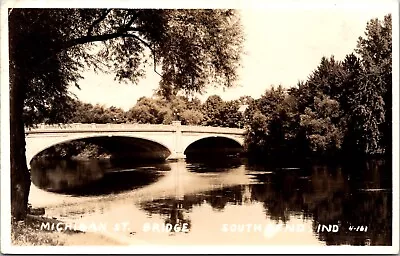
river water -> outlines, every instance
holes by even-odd
[[[210,161],[171,161],[141,164],[126,161],[114,162],[109,160],[67,161],[33,160],[31,173],[34,186],[41,193],[32,193],[32,200],[46,206],[46,214],[70,224],[63,229],[74,228],[91,232],[101,232],[128,242],[149,244],[256,245],[391,245],[392,215],[392,195],[391,168],[382,161],[375,160],[352,165],[332,166],[320,164],[303,164],[287,163],[278,167],[251,165],[245,159],[232,158]]]

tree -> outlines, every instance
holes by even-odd
[[[364,149],[368,140],[364,130],[369,128],[365,125],[365,118],[363,117],[367,112],[360,111],[362,107],[365,110],[365,104],[368,103],[361,99],[361,95],[366,93],[362,91],[365,80],[363,78],[365,73],[362,67],[360,58],[353,54],[348,54],[343,62],[343,67],[345,74],[343,82],[343,96],[340,102],[341,107],[344,113],[343,120],[346,124],[346,131],[343,143],[343,149],[345,153],[357,154],[365,154]]]
[[[203,114],[198,110],[194,110],[186,109],[188,110],[184,110],[181,115],[181,120],[183,125],[200,125],[203,119]]]
[[[366,153],[370,153],[383,150],[390,155],[392,142],[392,51],[392,16],[389,14],[381,21],[376,18],[369,21],[366,26],[365,37],[359,37],[356,52],[361,58],[363,67],[366,74],[364,87],[359,89],[365,90],[365,99],[369,101],[365,102],[365,106],[372,115],[367,122],[371,125],[369,133],[372,137],[364,149]],[[372,95],[367,97],[367,94]]]
[[[304,114],[301,115],[300,126],[306,130],[306,138],[308,141],[312,152],[321,155],[332,155],[340,150],[343,141],[344,133],[341,129],[341,127],[335,124],[332,120],[341,116],[341,111],[339,103],[335,100],[327,96],[321,96],[323,98],[315,97],[314,101],[314,105],[312,109],[308,107],[305,110]]]
[[[200,110],[201,108],[202,103],[201,103],[200,99],[196,98],[190,98],[192,99],[188,99],[187,108],[191,110]]]
[[[263,114],[266,116],[276,114],[276,110],[280,104],[284,101],[285,97],[285,94],[283,90],[282,86],[278,86],[277,88],[271,87],[271,89],[265,91],[264,95],[260,98],[257,104],[258,104],[258,108],[261,112]]]
[[[172,96],[174,97],[170,97],[170,99],[167,104],[168,109],[172,110],[172,117],[174,121],[182,121],[182,116],[185,110],[187,109],[188,105],[188,100],[186,97],[182,96]]]
[[[357,47],[355,51],[358,55],[353,54],[347,55],[343,63],[343,67],[345,75],[343,81],[343,97],[340,102],[345,114],[345,119],[347,123],[347,132],[344,141],[344,151],[356,153],[363,155],[370,155],[385,152],[390,156],[392,139],[391,121],[392,111],[392,55],[391,48],[392,44],[391,31],[391,16],[387,15],[382,22],[377,19],[373,19],[368,22],[366,27],[365,38],[359,37]]]
[[[144,69],[148,64],[153,65],[156,72],[157,66],[161,66],[160,92],[164,95],[171,95],[181,90],[189,92],[201,92],[205,85],[212,83],[228,87],[233,85],[237,77],[236,71],[240,60],[243,38],[239,15],[233,10],[200,10],[118,9],[9,9],[9,55],[10,77],[11,185],[11,207],[13,219],[23,219],[26,215],[30,184],[30,177],[26,162],[23,112],[25,104],[45,115],[46,110],[63,104],[70,84],[77,84],[83,68],[88,67],[101,71],[114,73],[117,80],[121,82],[136,82],[145,75]]]
[[[162,108],[163,107],[159,100],[145,97],[141,97],[137,102],[135,106],[131,108],[128,112],[128,118],[130,121],[145,124],[145,123],[154,124],[159,124],[163,123],[163,121],[165,113]]]
[[[108,107],[108,112],[110,116],[110,123],[124,123],[128,120],[126,120],[125,111],[123,109],[112,106],[109,109]]]
[[[296,89],[291,89],[291,94],[297,96],[299,103],[299,108],[300,112],[304,112],[305,108],[314,105],[314,96],[322,97],[323,95],[327,95],[333,99],[338,100],[342,95],[343,87],[342,83],[343,79],[343,72],[342,63],[335,60],[334,56],[329,57],[331,58],[322,57],[320,63],[316,69],[311,73],[306,81],[299,82]]]
[[[267,117],[260,112],[259,110],[255,110],[250,123],[249,124],[250,128],[246,130],[245,143],[246,150],[251,153],[255,157],[261,157],[259,158],[265,157],[267,148],[268,147],[266,138],[269,136],[268,121]]]
[[[253,117],[256,111],[259,111],[258,106],[259,99],[257,99],[252,101],[251,101],[248,106],[245,110],[243,114],[244,114],[244,124],[245,126],[249,126],[252,122]]]
[[[250,153],[254,156],[264,158],[272,156],[275,158],[287,157],[289,153],[292,157],[296,152],[297,148],[295,143],[298,142],[298,113],[296,101],[294,101],[294,97],[285,93],[282,87],[275,88],[273,87],[265,92],[260,99],[256,100],[254,104],[250,104],[245,113],[245,117],[248,127],[248,131],[245,138],[247,147]]]
[[[239,101],[235,100],[231,101],[229,101],[225,102],[224,106],[221,112],[222,120],[222,126],[226,127],[237,128],[239,127],[242,122],[243,124],[243,116],[241,112],[239,112]]]
[[[220,96],[216,95],[212,95],[207,98],[202,107],[202,111],[204,116],[203,125],[210,126],[222,126],[223,121],[222,118],[222,111],[225,105],[225,103]]]
[[[24,124],[28,127],[34,126],[35,124],[42,123],[50,124],[51,123],[68,123],[72,120],[76,119],[75,113],[81,109],[77,109],[81,104],[79,103],[73,98],[67,95],[60,95],[60,96],[50,100],[54,102],[38,105],[35,102],[43,100],[36,97],[31,97],[25,100],[22,119],[24,120]],[[46,97],[44,94],[39,97]],[[55,103],[58,102],[58,104]]]

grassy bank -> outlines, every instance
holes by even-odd
[[[47,218],[28,215],[25,221],[16,222],[12,223],[11,230],[11,241],[13,245],[18,246],[60,246],[83,245],[121,245],[120,243],[111,239],[98,234],[81,232],[79,231],[70,231],[70,230],[59,232],[55,231],[41,230],[40,227],[42,222],[58,223],[59,221]]]
[[[13,245],[22,246],[41,246],[39,245],[51,246],[64,245],[63,241],[62,241],[56,236],[52,233],[37,229],[34,224],[30,223],[27,221],[16,222],[12,223],[11,230],[11,241]]]

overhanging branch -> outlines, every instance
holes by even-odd
[[[116,32],[118,33],[113,33],[98,35],[89,35],[70,40],[66,42],[61,45],[60,50],[68,49],[69,48],[82,44],[90,43],[91,42],[104,41],[117,38],[122,36],[124,34],[122,33]]]
[[[133,14],[127,24],[126,24],[122,27],[121,28],[122,30],[126,32],[127,31],[132,28],[131,27],[131,26],[134,22],[139,16],[139,12],[137,12]]]
[[[161,76],[161,74],[157,72],[156,67],[156,53],[153,47],[147,42],[138,36],[133,34],[130,34],[122,32],[116,32],[114,33],[105,34],[99,35],[89,35],[74,39],[66,42],[60,47],[59,51],[66,49],[82,44],[93,42],[111,40],[111,39],[120,38],[118,37],[124,38],[128,37],[137,39],[139,41],[148,48],[151,52],[153,56],[154,70],[154,72]]]
[[[87,36],[90,36],[92,33],[95,26],[104,20],[111,11],[111,9],[107,9],[97,20],[95,20],[89,28],[87,34]]]

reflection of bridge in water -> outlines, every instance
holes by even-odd
[[[226,146],[225,151],[229,154],[229,148],[236,147],[236,149],[242,147],[244,142],[244,129],[216,127],[196,126],[189,126],[183,125],[179,122],[173,122],[172,125],[129,124],[74,124],[52,125],[43,125],[36,128],[26,130],[26,155],[28,166],[35,155],[52,146],[63,143],[76,140],[89,139],[93,142],[99,142],[106,143],[112,141],[109,145],[114,144],[114,147],[120,147],[125,149],[135,146],[142,156],[152,154],[159,158],[177,159],[184,158],[186,153],[191,152],[195,152],[206,144],[212,146],[212,148],[207,148],[206,152],[212,153],[213,148],[219,146]]]

